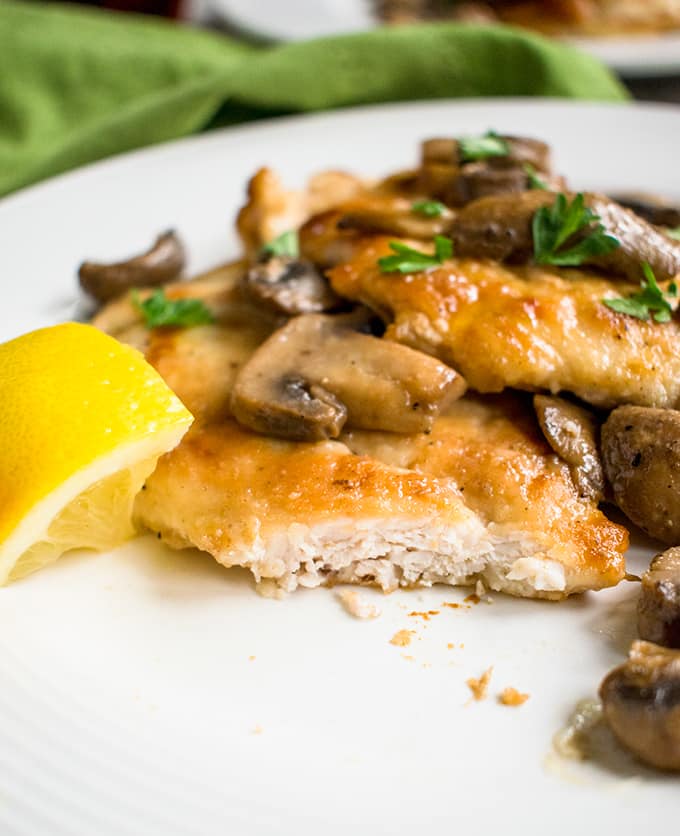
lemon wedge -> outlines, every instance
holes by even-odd
[[[89,325],[68,323],[31,332],[0,346],[0,585],[33,572],[73,548],[107,549],[122,542],[134,533],[131,517],[133,501],[161,455],[177,445],[194,418],[140,353]]]

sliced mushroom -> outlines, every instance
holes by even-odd
[[[647,572],[642,576],[641,595],[638,604],[638,633],[642,639],[672,648],[680,648],[680,547],[673,547],[654,558]]]
[[[476,200],[465,207],[458,213],[451,233],[457,255],[485,257],[503,261],[526,261],[533,254],[532,219],[539,208],[552,205],[556,199],[553,193],[540,190],[532,190],[521,194],[497,195]],[[680,242],[671,238],[630,211],[601,195],[585,193],[585,204],[597,214],[606,232],[619,240],[620,247],[607,255],[590,257],[586,262],[639,282],[641,277],[641,263],[648,261],[659,281],[668,280],[680,272]],[[591,230],[587,227],[574,237],[572,243],[576,242]]]
[[[611,195],[611,199],[620,205],[631,210],[636,214],[653,225],[674,228],[680,226],[680,208],[667,203],[663,198],[649,194],[641,193],[634,194]]]
[[[534,213],[542,207],[553,203],[556,198],[553,194],[539,190],[533,190],[519,194],[490,196],[476,200],[459,211],[451,233],[456,255],[484,257],[500,261],[526,261],[533,255],[533,242],[531,224]]]
[[[356,321],[350,317],[309,314],[294,318],[270,337],[253,355],[240,371],[231,395],[231,410],[240,423],[260,433],[298,440],[316,440],[337,437],[346,421],[353,427],[409,433],[427,431],[440,410],[464,392],[465,382],[455,371],[429,356],[407,347],[356,331]]]
[[[645,641],[637,641],[632,644],[628,661],[611,671],[601,684],[599,693],[603,703],[605,718],[618,740],[644,762],[658,768],[668,770],[680,770],[680,652],[667,649]]]
[[[319,270],[307,260],[283,256],[275,256],[256,264],[250,268],[244,278],[243,287],[249,297],[254,301],[274,311],[288,316],[306,313],[328,311],[339,306],[340,300]]]
[[[168,231],[158,237],[148,251],[125,261],[106,264],[88,261],[83,262],[79,269],[79,278],[81,287],[100,303],[106,302],[135,287],[150,287],[164,284],[177,278],[185,266],[185,254],[183,245],[174,231]]]
[[[454,216],[450,210],[445,209],[435,217],[426,217],[413,211],[411,202],[399,201],[374,201],[356,202],[346,208],[337,224],[340,229],[354,229],[373,234],[389,234],[400,237],[420,239],[430,241],[437,235],[445,234],[450,227]]]
[[[551,169],[551,155],[549,145],[537,139],[504,135],[498,138],[507,143],[509,153],[501,157],[490,157],[486,160],[491,164],[505,163],[509,161],[521,165],[528,164],[537,170],[548,173]],[[461,154],[460,140],[448,138],[436,138],[423,141],[422,146],[422,163],[440,163],[458,165],[464,164],[465,160]]]
[[[490,195],[522,192],[530,188],[528,169],[533,169],[553,188],[563,188],[563,181],[550,175],[550,147],[541,141],[526,138],[505,136],[500,138],[507,143],[509,151],[507,155],[490,157],[475,161],[466,161],[462,155],[460,141],[455,139],[430,139],[422,145],[422,162],[419,184],[423,192],[456,207],[463,206],[471,201]]]
[[[670,545],[680,542],[680,411],[634,406],[623,406],[612,411],[601,430],[601,449],[605,474],[612,487],[615,502],[633,522],[651,536]]]
[[[553,451],[569,465],[572,478],[581,496],[596,502],[601,501],[604,495],[604,476],[597,445],[597,425],[594,415],[587,410],[561,398],[542,395],[536,395],[533,400],[534,408],[543,433]]]

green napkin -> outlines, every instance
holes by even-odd
[[[109,155],[221,125],[274,115],[369,103],[447,97],[534,95],[609,100],[626,99],[624,88],[595,60],[565,46],[510,28],[440,24],[388,29],[267,48],[245,45],[226,36],[156,20],[67,6],[7,1],[0,3],[0,195],[57,173]]]

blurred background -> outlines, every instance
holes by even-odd
[[[451,21],[475,23],[508,23],[574,42],[599,58],[618,75],[635,98],[655,101],[680,102],[680,5],[673,0],[502,0],[73,0],[78,3],[118,12],[131,12],[174,19],[179,23],[221,31],[251,43],[275,43],[364,30],[382,25],[397,25],[425,21]]]

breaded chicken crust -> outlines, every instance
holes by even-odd
[[[623,403],[676,409],[680,404],[680,323],[676,319],[662,325],[617,313],[603,304],[603,299],[630,295],[640,288],[623,280],[613,281],[584,270],[504,265],[488,260],[452,259],[436,269],[408,274],[381,272],[377,259],[389,253],[389,238],[375,237],[358,249],[351,260],[329,271],[332,286],[338,294],[371,307],[388,322],[386,337],[436,356],[462,373],[471,388],[483,393],[499,392],[506,388],[553,392],[570,391],[591,404],[607,408]]]

